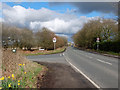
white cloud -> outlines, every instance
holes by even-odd
[[[50,29],[55,32],[60,33],[72,33],[74,30],[73,31],[74,27],[77,27],[77,22],[75,23],[76,20],[65,21],[65,20],[57,18],[54,19],[49,21],[43,22],[31,22],[30,26],[32,29],[38,27],[36,28],[46,27]]]
[[[0,18],[0,22],[4,22],[4,19]]]
[[[50,10],[46,8],[42,8],[38,10],[37,10],[30,8],[27,9],[21,6],[18,6],[10,7],[4,4],[3,3],[4,7],[3,5],[3,11],[4,21],[7,23],[21,27],[26,27],[31,29],[35,31],[39,29],[39,30],[44,27],[46,27],[55,32],[56,33],[75,33],[80,29],[82,28],[83,24],[87,22],[87,21],[91,19],[95,19],[96,17],[89,18],[85,16],[78,17],[75,15],[68,13],[67,14],[68,10],[67,12],[63,14]]]
[[[66,37],[68,40],[69,36],[70,35],[63,34],[55,34],[58,36]]]

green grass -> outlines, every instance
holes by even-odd
[[[91,51],[101,53],[105,54],[114,55],[120,56],[120,53],[117,53],[109,51],[104,51],[92,49],[83,49],[86,51]],[[75,47],[78,48],[80,47]]]
[[[104,54],[115,55],[120,56],[120,53],[117,53],[109,51],[104,51],[91,49],[86,49],[87,51],[91,51],[92,50],[94,52],[103,53]]]
[[[35,68],[34,71],[31,71],[26,74],[26,78],[24,82],[25,82],[25,86],[30,86],[28,87],[33,88],[35,85],[36,80],[37,82],[37,76],[42,69],[43,68],[38,67],[40,68]]]
[[[106,54],[115,55],[116,55],[120,56],[120,53],[111,52],[101,51],[96,51],[98,52]]]
[[[32,54],[25,54],[26,56],[39,55],[46,55],[59,53],[64,52],[66,48],[63,48],[58,50],[56,49],[57,50],[52,50],[49,52],[43,52]]]
[[[25,86],[32,88],[36,88],[37,76],[40,72],[42,69],[43,68],[39,65],[38,67],[32,67],[32,66],[28,68],[28,72],[27,70],[26,74],[24,74],[24,71],[20,70],[22,73],[19,74],[15,77],[19,78],[22,77],[22,81],[21,86],[23,88],[27,87]]]
[[[13,73],[10,77],[11,78],[3,77],[3,80],[1,77],[0,80],[2,80],[2,85],[1,83],[0,88],[5,88],[6,90],[6,88],[10,89],[21,88],[26,88],[27,87],[32,88],[36,88],[37,87],[36,83],[37,85],[37,79],[38,75],[40,72],[41,70],[42,72],[42,66],[36,63],[35,67],[34,65],[33,67],[32,65],[27,68],[27,72],[24,68],[26,66],[21,65],[23,66],[20,66],[19,71],[21,73],[17,73],[14,77],[12,75],[14,75]],[[19,83],[20,85],[17,84]],[[19,82],[18,81],[19,79]]]

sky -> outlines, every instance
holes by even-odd
[[[2,21],[5,23],[22,28],[29,28],[29,29],[34,31],[35,32],[42,29],[44,27],[45,27],[56,33],[56,35],[63,36],[67,37],[70,42],[71,40],[71,36],[74,34],[83,27],[83,25],[89,21],[89,20],[101,18],[112,18],[112,19],[116,18],[117,14],[117,3],[113,2],[3,2],[2,5],[2,15],[0,15],[0,21]]]

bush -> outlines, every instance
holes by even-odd
[[[111,51],[117,53],[119,53],[120,51],[120,41],[113,41],[115,42],[109,41],[105,41],[107,42],[100,42],[99,45],[99,50],[106,51]],[[97,47],[97,43],[94,44],[94,48],[96,51]]]

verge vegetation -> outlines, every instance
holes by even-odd
[[[76,47],[78,47],[86,49],[92,49],[101,51],[110,52],[119,53],[120,51],[120,32],[118,30],[118,23],[119,25],[118,21],[110,19],[99,19],[97,20],[91,20],[89,21],[85,24],[84,24],[83,28],[76,33],[73,37],[74,42]],[[98,37],[99,39],[98,43],[97,41],[96,43]]]
[[[11,53],[13,52],[6,50],[8,51],[3,51],[2,66],[1,65],[2,71],[2,77],[0,79],[2,82],[1,86],[0,87],[1,88],[7,88],[11,89],[18,88],[36,88],[38,87],[37,83],[38,85],[38,79],[39,77],[42,82],[42,78],[45,74],[47,70],[47,68],[46,67],[36,63],[28,60],[25,58],[19,53]],[[40,88],[40,83],[39,86]]]
[[[22,54],[26,56],[37,55],[42,55],[55,54],[64,52],[66,49],[66,47],[61,47],[63,48],[59,48],[55,50],[51,50],[47,51],[48,50],[42,51],[37,50],[32,52],[26,51],[21,51]]]

